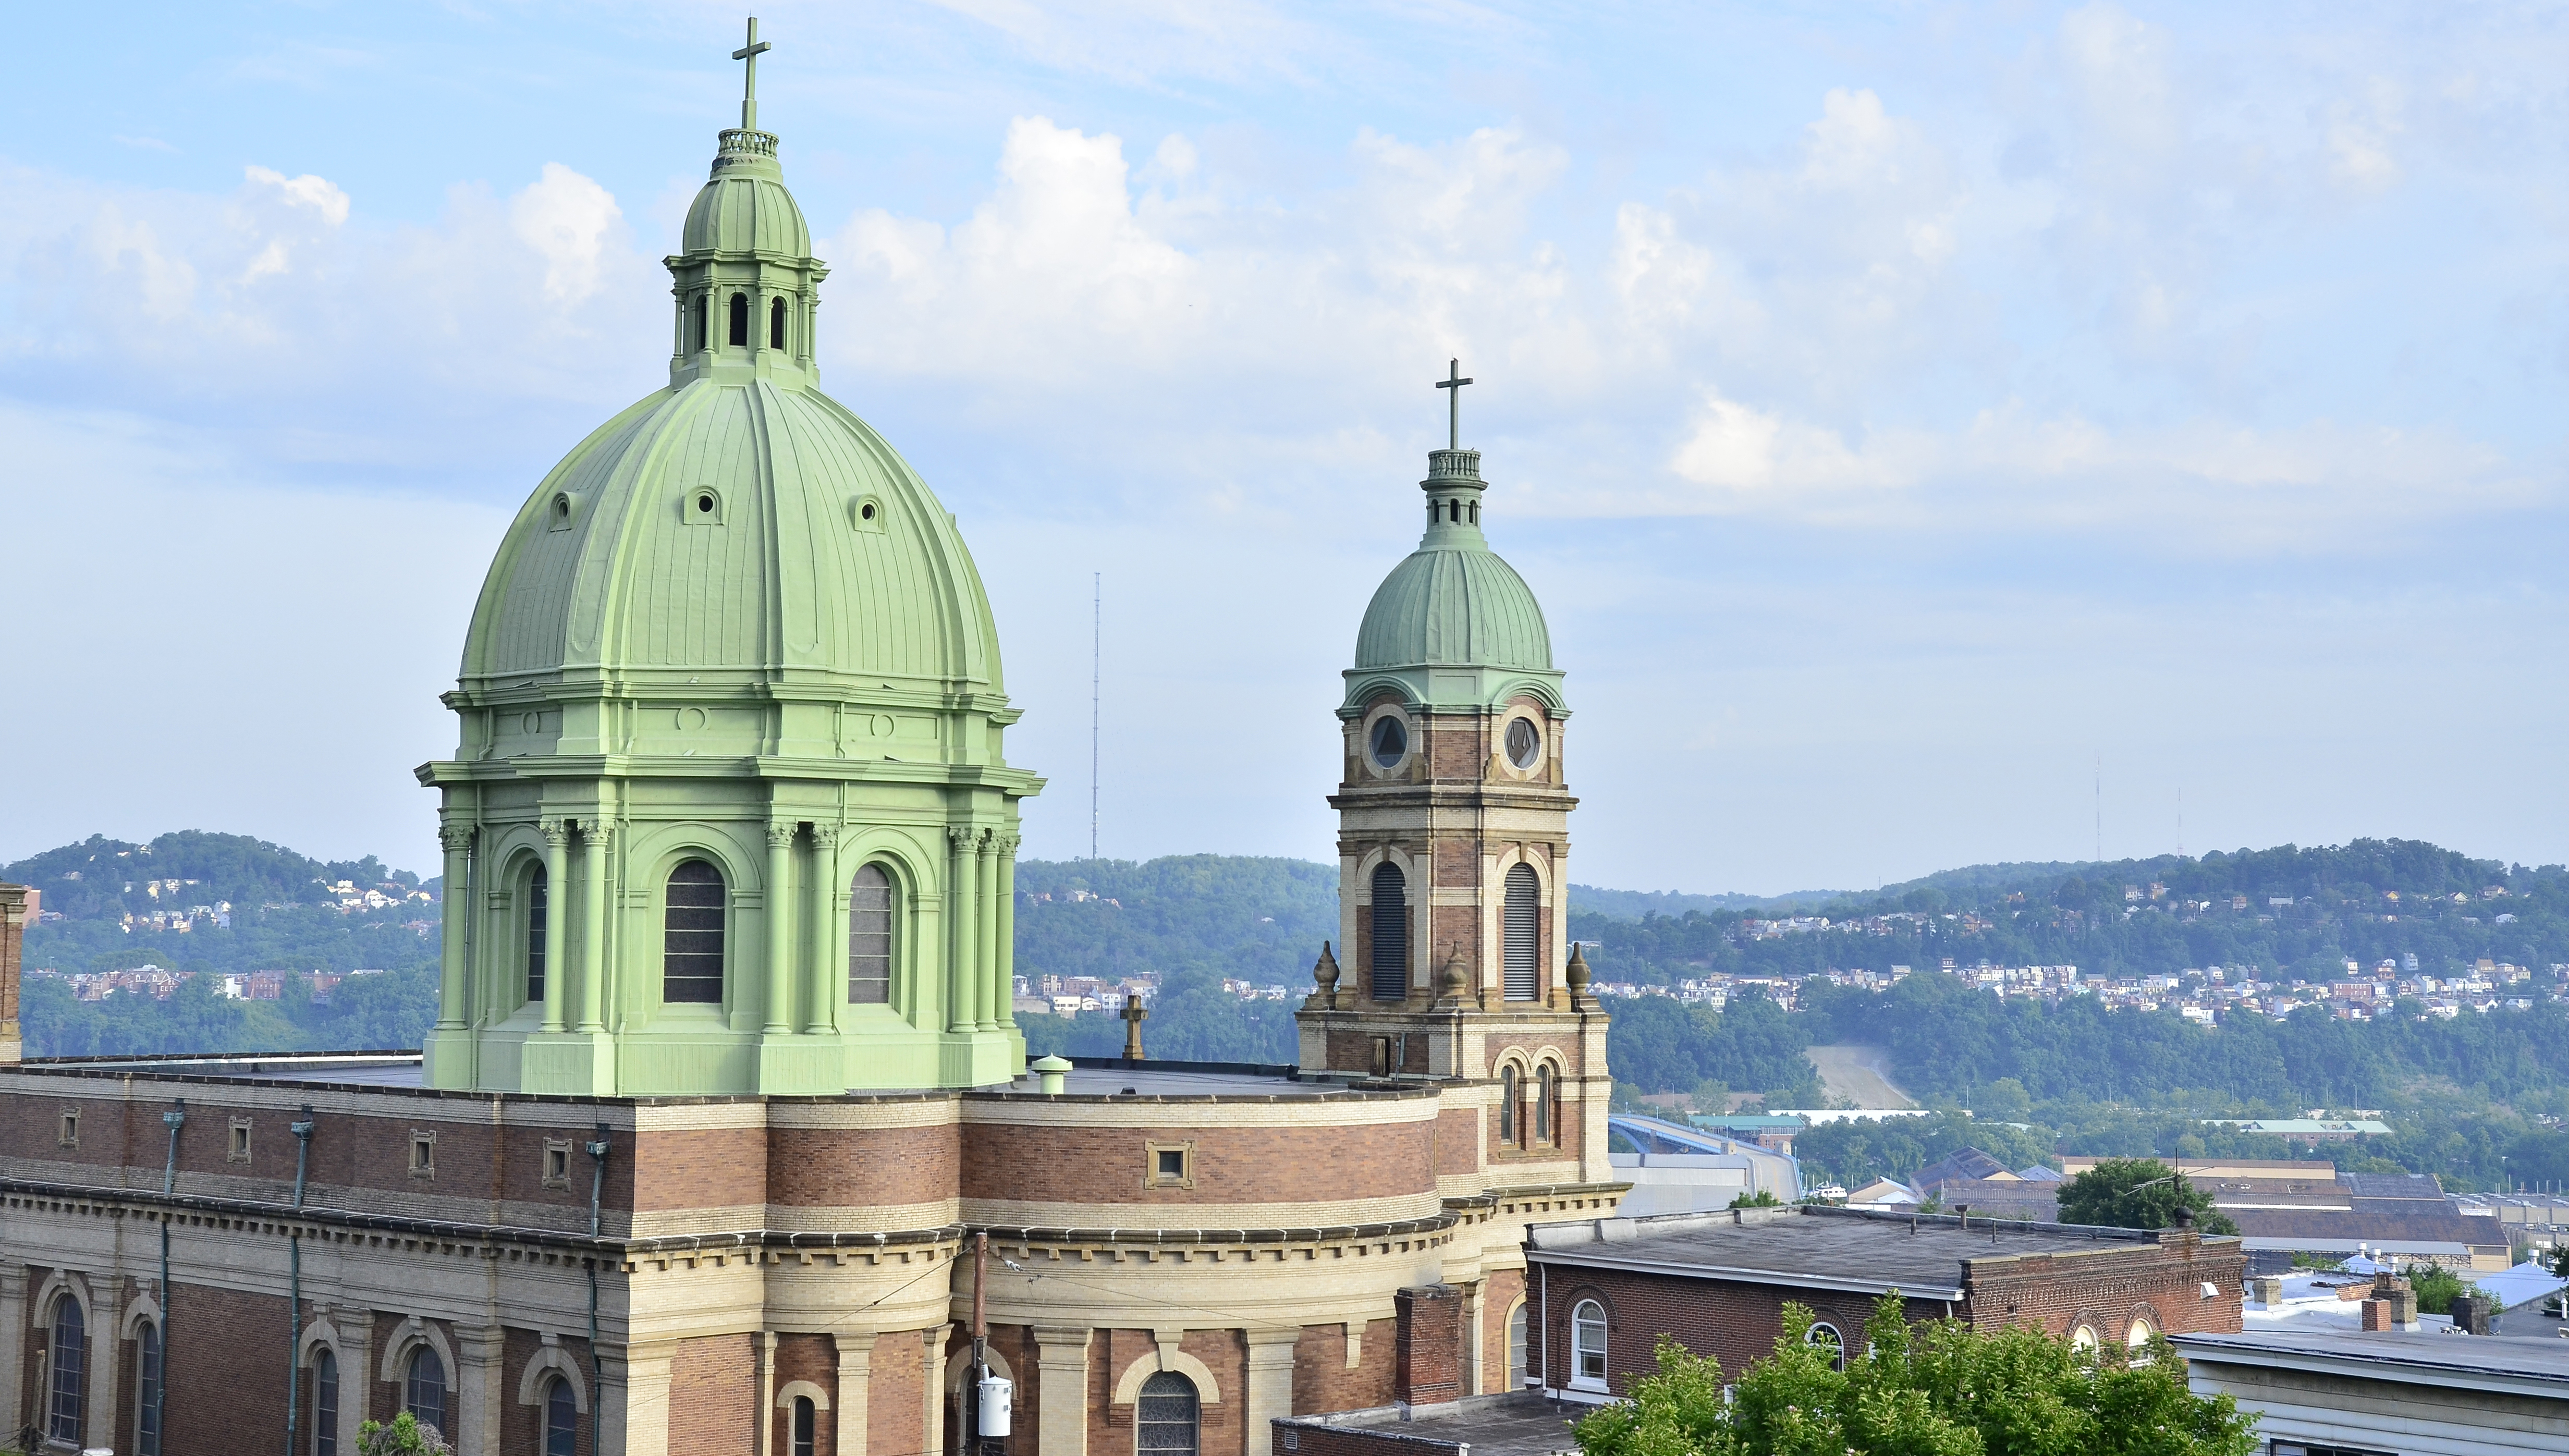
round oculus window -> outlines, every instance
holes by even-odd
[[[1407,750],[1407,732],[1401,719],[1395,716],[1386,716],[1377,720],[1370,736],[1370,750],[1376,765],[1385,769],[1396,767],[1405,757]]]
[[[1532,721],[1522,716],[1511,720],[1505,734],[1505,749],[1510,762],[1520,770],[1530,770],[1540,762],[1543,746],[1541,734]]]

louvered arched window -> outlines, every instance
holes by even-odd
[[[1515,1001],[1532,1001],[1538,996],[1538,913],[1541,890],[1535,872],[1522,862],[1510,868],[1505,881],[1504,919],[1504,999]]]
[[[881,864],[868,864],[860,869],[852,882],[850,894],[849,998],[851,1004],[889,1004],[893,953],[895,890],[889,874]]]
[[[704,860],[690,860],[678,866],[667,881],[664,910],[664,1003],[719,1004],[722,999],[725,952],[726,890],[720,870]]]
[[[1405,901],[1405,878],[1397,867],[1387,862],[1377,866],[1370,880],[1371,900],[1368,916],[1368,955],[1371,996],[1377,1000],[1399,1001],[1405,998],[1407,987],[1407,912]]]

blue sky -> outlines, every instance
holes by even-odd
[[[899,444],[963,523],[999,608],[1011,692],[1028,710],[1009,753],[1052,781],[1027,814],[1029,856],[1086,853],[1090,573],[1105,573],[1102,850],[1125,857],[1203,850],[1328,857],[1336,680],[1369,589],[1412,544],[1413,486],[1445,423],[1432,380],[1463,358],[1466,438],[1486,451],[1492,538],[1545,600],[1570,693],[1576,879],[1641,889],[1862,887],[1958,864],[2409,835],[2526,863],[2564,860],[2562,386],[2569,371],[2569,22],[2556,6],[1163,4],[962,2],[764,7],[761,107],[825,256],[824,384]],[[683,5],[310,5],[29,12],[0,153],[0,398],[13,560],[0,585],[17,661],[0,859],[87,834],[210,827],[427,868],[434,806],[407,770],[452,745],[442,691],[500,526],[562,451],[665,375],[665,251],[738,96],[739,12]]]

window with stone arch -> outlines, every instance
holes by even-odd
[[[782,351],[787,346],[787,324],[788,312],[786,300],[781,296],[772,299],[770,310],[769,329],[769,348]]]
[[[1538,995],[1540,882],[1534,869],[1522,862],[1511,867],[1506,875],[1503,919],[1504,971],[1503,975],[1504,999],[1512,1001],[1534,1001]]]
[[[1137,1399],[1136,1432],[1136,1456],[1200,1456],[1200,1395],[1192,1379],[1180,1372],[1164,1370],[1151,1376],[1142,1386]]]
[[[1528,1306],[1526,1299],[1519,1298],[1510,1309],[1507,1318],[1507,1362],[1506,1390],[1521,1389],[1529,1383],[1530,1357]]]
[[[1537,1067],[1533,1141],[1542,1144],[1552,1144],[1558,1142],[1558,1075],[1553,1065],[1547,1061]]]
[[[45,1384],[46,1435],[50,1440],[80,1446],[86,1390],[87,1338],[86,1312],[75,1295],[67,1291],[58,1295],[49,1325],[48,1374]]]
[[[890,1004],[895,945],[896,885],[885,865],[871,862],[858,870],[851,884],[848,994],[850,1004]]]
[[[791,1419],[791,1434],[792,1456],[814,1456],[817,1448],[817,1409],[815,1400],[809,1396],[798,1396],[793,1401]]]
[[[1513,1061],[1502,1065],[1500,1076],[1499,1137],[1503,1145],[1514,1146],[1518,1144],[1522,1118],[1520,1108],[1522,1093],[1522,1080],[1520,1070]]]
[[[1390,1001],[1405,1000],[1407,988],[1407,910],[1405,902],[1405,877],[1398,867],[1386,860],[1375,868],[1370,881],[1370,904],[1367,919],[1369,986],[1372,999]]]
[[[734,292],[731,296],[728,310],[729,316],[728,341],[731,346],[744,348],[749,345],[750,305],[746,293]]]
[[[548,1382],[544,1401],[545,1421],[543,1456],[577,1456],[577,1418],[576,1399],[567,1379],[557,1375]]]
[[[413,1349],[407,1364],[403,1392],[403,1406],[420,1425],[434,1428],[442,1437],[448,1430],[447,1405],[448,1399],[447,1373],[441,1357],[432,1346],[423,1341]]]
[[[1572,1360],[1571,1384],[1573,1388],[1603,1390],[1607,1387],[1609,1324],[1602,1302],[1592,1299],[1579,1302],[1574,1308],[1572,1318]]]
[[[137,1361],[136,1401],[136,1451],[139,1456],[162,1456],[163,1383],[165,1376],[163,1340],[158,1320],[144,1320],[136,1331]]]
[[[723,875],[711,862],[692,858],[675,867],[667,881],[664,900],[664,951],[663,1002],[675,1004],[720,1004],[723,998],[727,896]]]
[[[2092,1324],[2081,1322],[2071,1330],[2070,1343],[2073,1353],[2078,1356],[2091,1358],[2097,1354],[2100,1344],[2098,1332]]]
[[[340,1395],[337,1359],[331,1349],[323,1346],[314,1357],[313,1406],[311,1456],[338,1456],[337,1435]]]
[[[549,900],[550,892],[548,872],[542,863],[535,863],[526,875],[521,929],[525,939],[524,961],[526,986],[525,1002],[539,1005],[545,999],[547,973],[547,939],[550,910]]]
[[[2131,1359],[2136,1363],[2145,1363],[2149,1357],[2148,1348],[2158,1331],[2147,1314],[2133,1316],[2127,1329],[2125,1343]]]

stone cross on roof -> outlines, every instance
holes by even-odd
[[[758,40],[758,20],[752,15],[747,22],[747,45],[731,54],[733,59],[745,62],[745,84],[741,128],[746,131],[756,131],[755,72],[757,55],[772,49],[772,44]]]
[[[1146,1059],[1141,1040],[1141,1023],[1150,1015],[1140,996],[1128,993],[1123,1008],[1119,1014],[1127,1026],[1126,1040],[1123,1057],[1128,1060]]]

